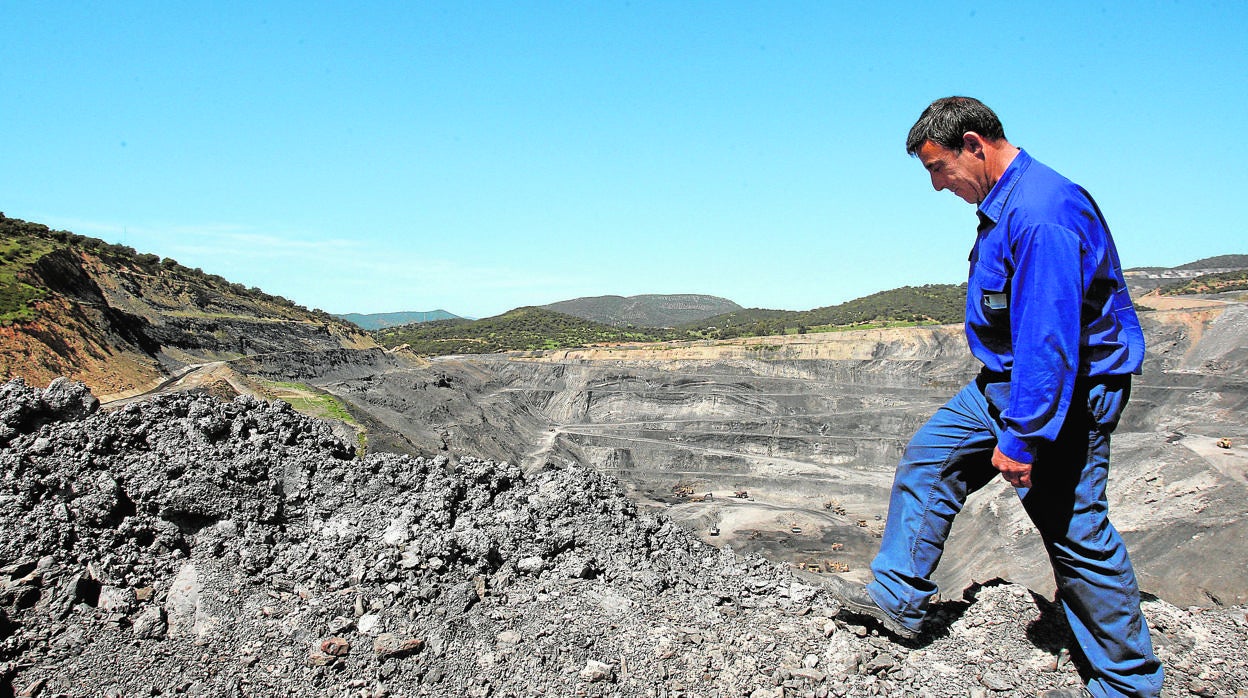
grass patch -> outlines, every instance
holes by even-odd
[[[294,409],[304,414],[318,418],[339,420],[357,427],[358,424],[342,402],[334,396],[326,394],[311,396],[289,396],[280,398],[290,403]]]
[[[350,412],[345,403],[335,396],[317,388],[299,382],[257,380],[260,392],[267,398],[285,401],[296,411],[306,416],[318,419],[340,421],[352,427],[356,434],[356,456],[361,457],[367,452],[368,438],[367,431]]]
[[[20,280],[20,275],[41,257],[51,251],[53,247],[50,243],[39,240],[15,239],[0,239],[0,324],[6,325],[15,322],[33,320],[36,316],[34,302],[48,296],[45,289],[37,288]]]
[[[358,429],[360,425],[341,400],[330,394],[302,383],[277,381],[262,381],[264,394],[271,399],[279,399],[288,403],[297,411],[308,416],[320,419],[331,419],[341,421]]]

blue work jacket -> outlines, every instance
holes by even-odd
[[[1041,444],[1054,441],[1069,410],[1078,380],[1140,373],[1146,345],[1124,280],[1118,255],[1107,225],[1097,205],[1086,191],[1021,150],[977,209],[981,225],[971,254],[965,326],[971,351],[1000,381],[1009,381],[1008,404],[998,405],[1005,428],[997,445],[1004,454],[1021,462],[1032,463]]]

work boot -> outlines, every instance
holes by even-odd
[[[887,631],[898,638],[905,640],[911,640],[918,636],[919,632],[906,627],[886,611],[879,607],[863,585],[853,583],[833,575],[825,583],[825,588],[840,604],[844,613],[869,617],[875,620]]]
[[[1051,689],[1043,691],[1037,694],[1037,698],[1093,698],[1093,694],[1085,687],[1079,687],[1077,688],[1071,688]]]

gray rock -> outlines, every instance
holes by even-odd
[[[200,606],[199,600],[202,589],[197,568],[194,563],[188,562],[181,566],[176,576],[172,579],[165,603],[165,611],[168,621],[168,631],[171,636],[186,636],[194,633],[197,625]]]
[[[999,672],[993,671],[986,671],[980,678],[980,682],[988,689],[999,692],[1013,690],[1015,687],[1014,683],[1005,675]]]
[[[792,669],[790,675],[794,677],[805,679],[814,683],[824,682],[827,677],[826,673],[817,669],[804,667]]]
[[[595,660],[588,659],[584,668],[579,673],[580,678],[584,681],[589,683],[604,682],[609,682],[614,680],[614,672],[611,665]]]
[[[97,605],[101,611],[128,614],[136,607],[137,601],[135,590],[131,588],[122,588],[105,585],[100,588]]]
[[[543,558],[536,556],[531,556],[520,559],[516,564],[516,568],[518,571],[526,574],[535,575],[539,574],[547,568],[547,563]]]
[[[423,648],[425,643],[423,639],[415,638],[405,638],[389,633],[382,633],[375,638],[373,643],[374,651],[378,658],[401,658],[418,652]]]

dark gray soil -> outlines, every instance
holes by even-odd
[[[286,405],[241,397],[228,404],[194,393],[164,395],[105,414],[84,386],[60,379],[42,391],[15,380],[0,388],[0,698],[15,696],[753,696],[1026,696],[1045,688],[1079,685],[1081,661],[1057,606],[1020,586],[993,581],[968,588],[962,599],[938,603],[926,633],[913,643],[897,643],[868,626],[837,616],[838,605],[825,591],[765,560],[707,546],[661,514],[639,511],[614,480],[571,461],[524,474],[517,464],[479,460],[465,453],[431,459],[379,453],[361,459],[324,424],[297,414]],[[1248,696],[1248,619],[1243,606],[1185,610],[1151,598],[1143,605],[1167,671],[1166,696]]]

